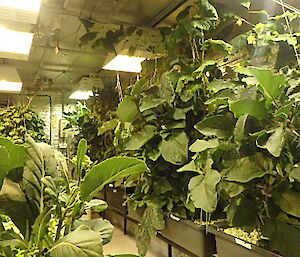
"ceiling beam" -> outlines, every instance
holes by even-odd
[[[154,27],[158,25],[160,23],[166,18],[174,12],[186,2],[189,0],[171,0],[167,7],[162,10],[155,15],[149,22],[148,24],[152,27]]]

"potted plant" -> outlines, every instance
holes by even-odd
[[[80,219],[87,209],[93,208],[99,211],[103,211],[107,205],[100,200],[93,200],[93,196],[107,184],[115,180],[120,180],[133,175],[148,172],[148,168],[143,161],[128,157],[114,157],[96,165],[87,170],[83,170],[83,163],[87,149],[87,144],[85,140],[80,141],[78,148],[76,167],[78,179],[74,180],[69,176],[65,159],[62,154],[54,150],[49,146],[43,143],[36,143],[28,135],[25,146],[16,145],[4,138],[0,138],[0,171],[1,175],[0,212],[10,218],[17,230],[6,228],[2,222],[0,237],[1,241],[0,249],[3,256],[49,256],[56,257],[73,255],[87,257],[104,256],[102,246],[110,241],[113,228],[109,221],[101,219],[91,220],[84,220]]]

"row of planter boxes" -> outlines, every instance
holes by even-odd
[[[280,257],[280,256],[272,252],[267,251],[261,248],[229,235],[223,233],[213,226],[199,226],[188,220],[183,220],[177,221],[167,216],[165,227],[160,233],[161,237],[172,243],[172,245],[179,248],[192,256],[205,257],[209,257],[217,255],[219,257]],[[114,217],[111,217],[113,212],[120,216],[117,224],[120,225],[120,219],[124,221],[123,228],[126,230],[128,220],[138,224],[141,219],[141,214],[131,210],[128,211],[123,204],[125,200],[123,188],[115,188],[109,187],[106,191],[106,200],[111,208],[108,212],[110,216],[106,218],[118,220]]]

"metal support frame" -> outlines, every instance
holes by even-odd
[[[166,18],[174,12],[181,6],[186,2],[188,1],[186,0],[171,0],[169,4],[165,9],[161,10],[158,14],[154,16],[149,23],[150,26],[153,27],[157,26],[160,23]]]

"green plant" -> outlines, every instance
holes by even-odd
[[[228,222],[234,226],[241,226],[247,229],[259,228],[268,239],[272,250],[281,252],[285,256],[296,256],[298,251],[297,246],[291,247],[291,243],[299,240],[298,222],[299,214],[298,209],[290,206],[297,206],[298,182],[298,156],[297,149],[299,137],[298,90],[299,74],[295,68],[297,64],[299,34],[285,29],[286,18],[289,25],[298,15],[286,12],[282,15],[271,17],[264,12],[264,22],[253,24],[249,31],[233,39],[229,44],[221,40],[208,38],[218,24],[219,18],[215,8],[206,1],[200,1],[189,7],[177,16],[177,25],[162,30],[168,56],[151,61],[144,62],[141,80],[129,88],[117,111],[118,118],[122,122],[117,129],[116,138],[121,151],[137,156],[143,156],[152,173],[142,177],[132,198],[133,205],[138,207],[154,205],[183,217],[192,217],[197,209],[205,210],[208,219],[225,205]],[[283,241],[279,235],[283,233],[283,228],[290,228],[288,236]],[[232,16],[239,26],[247,20],[235,15]],[[152,233],[153,223],[141,222],[148,226],[148,238]],[[175,185],[170,182],[173,178],[182,191],[177,191]],[[282,58],[283,55],[294,56],[288,62]],[[181,182],[189,178],[188,191],[186,182]],[[176,202],[177,192],[180,200]],[[175,168],[180,174],[175,174]]]
[[[10,106],[0,110],[0,136],[9,138],[11,140],[16,143],[24,143],[25,139],[25,135],[26,133],[30,135],[38,142],[45,142],[45,134],[44,129],[45,125],[44,121],[40,118],[36,112],[30,109],[30,107],[21,105],[13,105],[15,106]]]
[[[118,102],[118,95],[115,90],[109,87],[105,87],[104,89],[99,91],[100,92],[95,91],[95,96],[93,96],[89,102],[88,107],[79,102],[77,104],[74,112],[66,113],[64,114],[64,118],[69,121],[69,126],[66,128],[76,128],[78,131],[77,139],[85,138],[88,143],[88,149],[89,157],[94,161],[101,161],[118,154],[113,144],[114,134],[114,130],[118,124],[118,121],[115,116],[115,112]]]
[[[0,138],[0,169],[2,188],[0,194],[0,213],[7,215],[18,229],[19,233],[8,227],[0,226],[0,250],[3,256],[41,256],[60,257],[72,255],[87,257],[104,256],[102,246],[110,241],[113,228],[109,221],[101,219],[91,220],[79,220],[88,208],[103,211],[108,205],[100,200],[92,199],[95,194],[107,184],[115,180],[121,180],[133,174],[138,174],[149,170],[143,161],[129,157],[114,157],[96,165],[85,171],[83,164],[88,145],[84,139],[79,142],[76,165],[77,175],[77,180],[72,180],[68,173],[68,168],[64,156],[44,143],[35,143],[32,138],[26,137],[27,147],[12,144],[8,139]]]

